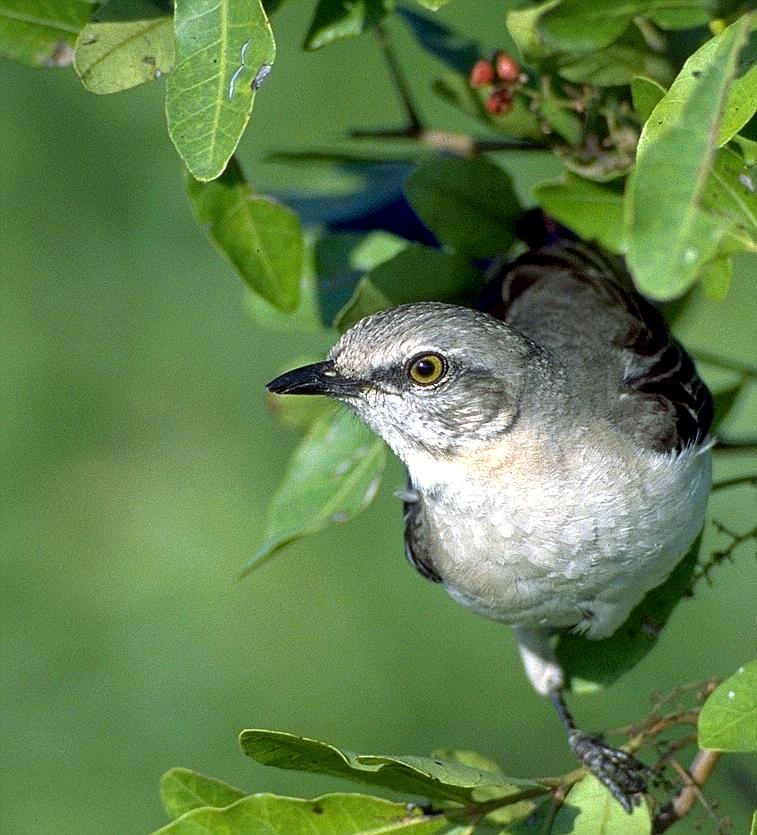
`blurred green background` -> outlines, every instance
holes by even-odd
[[[462,610],[404,563],[399,505],[390,492],[404,481],[396,462],[376,503],[359,519],[292,547],[243,582],[234,575],[261,540],[266,502],[282,473],[297,436],[276,424],[265,407],[263,384],[298,356],[325,351],[321,338],[265,332],[247,316],[242,285],[193,221],[182,190],[180,168],[165,131],[160,83],[106,99],[87,94],[71,71],[38,71],[3,63],[0,90],[0,217],[2,289],[2,773],[0,777],[0,832],[12,834],[144,833],[164,822],[157,795],[159,775],[174,764],[194,768],[249,789],[312,795],[340,787],[331,780],[267,770],[245,759],[235,741],[240,728],[254,726],[290,730],[363,752],[425,754],[437,747],[480,749],[517,777],[553,773],[573,767],[551,706],[530,692],[509,631]],[[300,3],[285,5],[273,21],[280,51],[242,146],[242,160],[262,187],[293,186],[306,172],[257,163],[269,151],[331,141],[347,128],[395,125],[401,115],[375,43],[369,36],[307,56],[299,48],[309,19]],[[655,652],[610,691],[573,700],[576,716],[589,728],[611,727],[643,717],[651,691],[730,672],[757,651],[754,623],[754,564],[748,544],[676,613]],[[744,355],[755,332],[754,260],[740,259],[732,294],[723,307],[698,299],[678,323],[690,343],[719,341],[723,354]],[[754,758],[728,757],[708,791],[734,821],[734,832],[745,832],[757,781]],[[463,127],[451,111],[430,103],[428,84],[436,69],[393,23],[392,27],[425,111],[449,127]],[[494,45],[504,37],[502,21],[489,4],[454,4],[441,18]],[[739,531],[750,527],[755,491],[737,487],[718,495],[715,515]],[[525,194],[544,161],[518,155],[510,166]],[[755,389],[738,403],[734,431],[754,425]],[[675,831],[692,831],[700,813]]]

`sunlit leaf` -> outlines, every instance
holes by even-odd
[[[527,62],[537,62],[554,54],[555,50],[548,46],[539,30],[539,22],[546,13],[560,5],[561,0],[548,0],[540,3],[510,10],[506,13],[506,26],[520,53],[521,58]]]
[[[604,785],[593,775],[588,774],[571,788],[565,800],[558,809],[551,828],[549,829],[550,835],[614,835],[621,833],[625,835],[648,835],[652,830],[652,822],[648,806],[643,802],[633,808],[633,812],[630,816],[612,796]]]
[[[170,824],[156,831],[153,835],[336,835],[390,835],[395,832],[410,835],[431,835],[449,830],[449,823],[441,814],[427,815],[419,808],[359,794],[330,794],[311,800],[298,799],[267,794],[259,794],[246,797],[224,808],[199,808],[187,813]]]
[[[416,0],[419,4],[433,11],[436,11],[451,2],[451,0]]]
[[[170,71],[174,62],[173,17],[158,0],[110,0],[83,29],[77,40],[74,66],[85,87],[93,93],[108,94],[133,87],[164,75]]]
[[[473,302],[483,283],[482,275],[464,257],[416,245],[405,249],[389,260],[376,267],[359,281],[350,299],[337,315],[334,324],[340,331],[344,331],[369,314],[401,304],[419,301],[437,301],[468,304]]]
[[[634,608],[626,622],[610,637],[599,640],[591,640],[581,635],[567,631],[561,634],[556,647],[556,654],[569,679],[569,687],[576,692],[589,692],[611,684],[637,664],[656,644],[660,633],[675,608],[690,589],[692,578],[699,554],[701,542],[701,535],[662,585],[648,592],[642,601]]]
[[[707,23],[712,5],[711,0],[605,0],[601,5],[592,0],[564,0],[539,18],[538,24],[539,32],[548,44],[563,51],[591,51],[605,47],[617,40],[625,31],[635,16],[640,15],[649,17],[664,28],[687,28]]]
[[[414,210],[440,241],[460,253],[476,257],[481,257],[507,252],[515,238],[515,225],[523,210],[513,188],[509,175],[497,165],[485,159],[466,159],[448,158],[424,163],[405,182],[405,192]]]
[[[170,137],[193,177],[205,181],[217,177],[224,169],[248,123],[256,90],[273,62],[275,54],[275,44],[269,23],[259,0],[176,0],[174,22],[176,65],[166,80],[166,110]]]
[[[617,191],[571,174],[567,172],[562,183],[550,183],[537,187],[534,194],[539,203],[546,212],[586,241],[594,241],[613,252],[620,253],[623,247],[623,195]]]
[[[270,198],[253,193],[236,161],[232,160],[221,177],[214,181],[203,183],[190,176],[185,177],[187,192],[198,222],[207,226],[208,234],[225,257],[232,263],[248,286],[280,310],[290,312],[297,307],[303,259],[304,243],[299,222],[294,212]]]
[[[328,413],[315,422],[293,454],[282,482],[270,502],[264,542],[242,569],[245,574],[295,539],[317,532],[330,525],[347,521],[366,507],[373,499],[378,489],[385,464],[386,454],[384,444],[354,416],[345,409],[334,414]]]
[[[211,778],[185,768],[173,768],[161,776],[160,793],[162,805],[169,817],[176,818],[196,808],[203,807],[225,807],[246,796],[246,793],[215,778]]]
[[[295,310],[290,312],[279,309],[257,292],[246,293],[245,300],[248,311],[257,323],[266,329],[280,332],[315,333],[329,333],[331,322],[324,319],[320,302],[320,284],[312,265],[312,249],[306,245],[304,253],[302,272],[299,283],[299,301]]]
[[[699,715],[698,728],[699,745],[704,748],[723,751],[746,752],[757,750],[757,661],[750,661],[719,685],[706,701]]]
[[[718,139],[718,144],[722,146],[741,130],[754,116],[757,105],[757,29],[754,24],[747,43],[740,53],[735,77],[731,85],[721,121]]]
[[[702,209],[707,180],[712,167],[721,117],[738,64],[738,57],[750,31],[751,19],[747,15],[709,41],[689,58],[670,89],[657,105],[645,125],[639,142],[636,166],[626,189],[625,216],[629,263],[640,290],[654,299],[671,299],[681,294],[697,279],[706,263],[733,250],[732,219]]]
[[[73,46],[79,33],[99,5],[98,0],[0,0],[0,56],[40,67],[63,67],[71,65],[74,58]]]
[[[347,3],[342,0],[319,0],[311,25],[305,40],[305,48],[314,50],[340,39],[357,36],[374,26],[386,17],[394,8],[396,0],[351,0]]]
[[[359,755],[338,749],[326,743],[282,732],[255,729],[243,731],[240,736],[241,747],[248,756],[265,765],[316,773],[394,790],[406,794],[463,802],[470,801],[475,789],[486,786],[497,786],[500,790],[499,797],[511,797],[514,802],[525,793],[531,797],[546,792],[547,788],[533,781],[515,779],[458,761],[410,756],[387,756]]]

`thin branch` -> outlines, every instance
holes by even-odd
[[[703,749],[696,754],[688,771],[684,770],[674,759],[670,762],[684,781],[684,785],[674,799],[661,810],[655,818],[653,826],[653,835],[659,835],[690,812],[698,799],[709,813],[714,815],[709,805],[704,798],[701,790],[711,775],[721,756],[720,752]]]
[[[356,130],[350,132],[350,138],[358,140],[410,140],[437,149],[449,152],[467,158],[478,157],[481,153],[503,151],[522,151],[543,150],[547,147],[543,144],[514,139],[510,140],[494,140],[477,138],[466,134],[430,129],[402,128],[398,129]]]
[[[411,96],[410,89],[386,28],[383,24],[379,23],[375,28],[378,42],[387,63],[390,75],[405,112],[408,132],[412,135],[418,135],[424,128]]]

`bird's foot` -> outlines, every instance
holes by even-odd
[[[627,813],[632,813],[634,806],[640,802],[641,795],[646,791],[648,780],[653,776],[651,770],[631,754],[608,746],[598,737],[589,735],[577,730],[572,730],[569,734],[569,744],[572,753],[588,770],[602,782]]]

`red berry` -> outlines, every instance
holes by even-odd
[[[504,87],[499,87],[492,92],[487,99],[486,106],[489,113],[495,115],[503,115],[509,112],[512,108],[512,96],[509,90]]]
[[[513,83],[518,81],[520,77],[520,68],[517,60],[507,53],[503,52],[499,52],[496,56],[495,60],[497,77],[502,81],[508,83]]]
[[[478,88],[486,86],[490,84],[494,81],[494,68],[491,62],[482,59],[475,62],[470,72],[469,83],[472,88]]]

